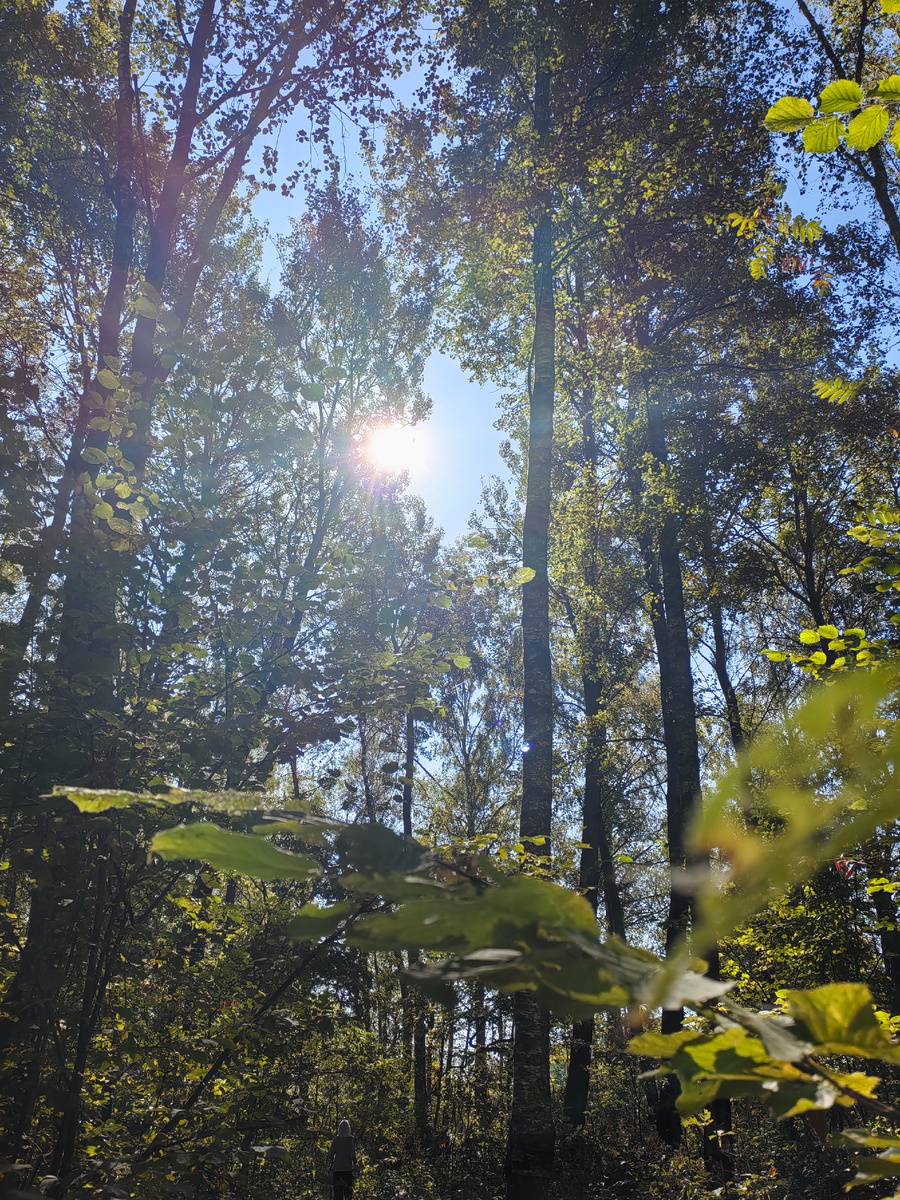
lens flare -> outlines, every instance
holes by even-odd
[[[424,437],[419,427],[388,424],[371,430],[366,437],[364,450],[365,458],[376,471],[386,474],[395,474],[408,470],[412,471],[421,464],[425,453]]]

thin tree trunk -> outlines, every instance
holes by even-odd
[[[368,746],[365,716],[361,711],[357,718],[358,729],[360,741],[360,767],[362,778],[366,818],[370,823],[378,820],[370,781],[368,759]]]
[[[900,1015],[900,919],[893,893],[881,890],[871,892],[871,898],[878,922],[883,967],[888,985],[891,1015]],[[895,872],[887,839],[872,839],[865,848],[867,876],[870,881],[880,878],[891,880]]]
[[[93,924],[85,973],[75,1052],[67,1093],[65,1109],[63,1113],[51,1166],[51,1173],[62,1180],[72,1167],[75,1155],[77,1134],[80,1123],[80,1106],[89,1050],[97,1025],[108,979],[108,958],[113,938],[111,919],[107,925],[106,944],[101,949],[101,939],[104,919],[107,915],[107,866],[105,857],[98,855],[97,886]]]
[[[415,724],[412,711],[410,709],[405,715],[405,752],[404,777],[402,795],[402,817],[404,837],[412,838],[413,832],[412,810],[413,800],[413,784],[415,765]]]
[[[430,1141],[429,1107],[429,1074],[429,1054],[427,1038],[427,1013],[424,1000],[420,993],[415,992],[414,996],[415,1016],[413,1028],[413,1081],[414,1103],[414,1124],[417,1143],[422,1146]],[[410,965],[415,966],[420,963],[418,952],[410,952],[409,957]]]
[[[479,980],[473,987],[474,1029],[475,1048],[474,1071],[474,1099],[479,1128],[483,1126],[486,1119],[488,1090],[486,1040],[486,1010],[484,985]]]
[[[708,512],[705,516],[701,535],[706,579],[707,602],[713,634],[713,665],[722,693],[732,746],[736,752],[743,751],[747,742],[747,736],[742,724],[739,701],[728,670],[728,651],[724,633],[720,572],[718,558],[713,542]]]

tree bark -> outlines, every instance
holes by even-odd
[[[730,737],[734,750],[739,753],[747,745],[747,736],[742,724],[739,701],[728,670],[728,652],[724,631],[718,559],[713,542],[708,514],[702,529],[703,552],[706,577],[707,602],[713,634],[713,665],[723,698]]]
[[[535,571],[534,578],[523,585],[522,612],[524,692],[523,697],[524,748],[520,837],[526,849],[543,856],[549,854],[552,808],[553,683],[550,644],[548,559],[555,376],[555,321],[552,200],[547,179],[537,180],[538,213],[533,238],[535,312],[533,342],[533,375],[529,414],[529,442],[523,534],[523,565]],[[505,1162],[507,1200],[547,1200],[556,1141],[550,1106],[549,1016],[541,1012],[530,993],[518,992],[515,998],[513,1093]],[[548,170],[550,130],[550,86],[549,47],[543,44],[537,52],[534,97],[534,127],[539,141],[538,170]]]
[[[86,473],[95,478],[98,470],[84,461],[82,451],[96,439],[89,427],[92,418],[107,416],[112,391],[101,384],[96,375],[107,366],[107,357],[118,357],[120,326],[134,250],[134,225],[136,219],[134,113],[135,100],[131,67],[131,45],[137,0],[126,0],[120,13],[117,46],[117,88],[115,104],[116,160],[111,192],[115,213],[112,256],[107,287],[98,321],[98,352],[95,376],[82,394],[66,460],[57,488],[51,520],[42,536],[38,564],[30,584],[29,595],[21,615],[8,641],[0,672],[0,715],[6,712],[53,575],[77,479]],[[90,528],[92,550],[94,527],[93,509],[79,489],[72,507],[72,524]],[[84,647],[70,647],[76,655]]]
[[[674,511],[665,511],[656,535],[663,608],[654,622],[660,671],[661,697],[667,768],[666,800],[668,855],[672,879],[665,931],[666,953],[673,953],[686,936],[696,915],[697,874],[709,868],[709,857],[690,855],[687,844],[688,827],[701,798],[699,742],[691,662],[691,648],[685,609],[678,520]],[[708,1134],[704,1141],[704,1161],[713,1180],[724,1182],[733,1178],[733,1160],[730,1147],[731,1115],[730,1101],[716,1101],[711,1105],[714,1127],[724,1135]],[[656,1115],[657,1130],[667,1143],[678,1144],[682,1126],[676,1109],[677,1081],[668,1075],[661,1090]],[[665,430],[659,403],[646,388],[647,446],[658,470],[665,469],[668,459]],[[662,1033],[677,1032],[682,1026],[684,1013],[682,1008],[662,1011]],[[718,952],[709,953],[709,974],[718,977]]]
[[[624,941],[626,937],[624,914],[606,824],[604,809],[606,739],[606,727],[602,709],[602,688],[594,675],[585,674],[583,681],[588,732],[588,751],[586,756],[583,804],[583,824],[579,884],[586,898],[596,913],[598,908],[599,894],[603,893],[607,927],[610,932]],[[585,1123],[588,1100],[595,1019],[590,1018],[572,1025],[569,1060],[563,1103],[564,1115],[570,1125],[577,1128]],[[597,644],[594,638],[588,641],[588,646]]]

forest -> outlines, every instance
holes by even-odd
[[[820,1200],[900,1198],[900,47],[900,0],[6,0],[0,10],[0,1190],[2,1200],[348,1200]],[[490,442],[503,462],[472,502],[450,488],[463,534],[446,534],[412,483],[417,433],[443,413],[468,449],[436,444],[452,479]],[[455,363],[481,399],[485,424],[429,393],[435,362]],[[355,1162],[336,1157],[341,1121],[351,1123]]]

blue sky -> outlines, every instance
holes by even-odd
[[[466,532],[469,516],[479,503],[483,481],[496,474],[508,480],[509,474],[499,455],[501,436],[496,429],[498,391],[473,383],[451,357],[435,352],[427,362],[424,384],[433,404],[432,413],[421,434],[423,453],[410,466],[410,491],[421,496],[436,524],[443,528],[445,541],[450,544]],[[290,233],[290,220],[302,210],[302,188],[292,197],[284,198],[279,191],[259,193],[253,204],[255,217],[268,225],[269,237],[264,254],[263,273],[274,288],[278,280],[278,258],[274,243],[276,238]],[[371,182],[359,149],[353,126],[342,122],[334,137],[341,149],[347,178],[354,177],[364,190]],[[285,176],[291,170],[298,155],[307,153],[294,141],[298,118],[282,127],[278,141],[281,164]],[[394,90],[399,101],[410,101],[419,79],[415,70],[397,81]]]

